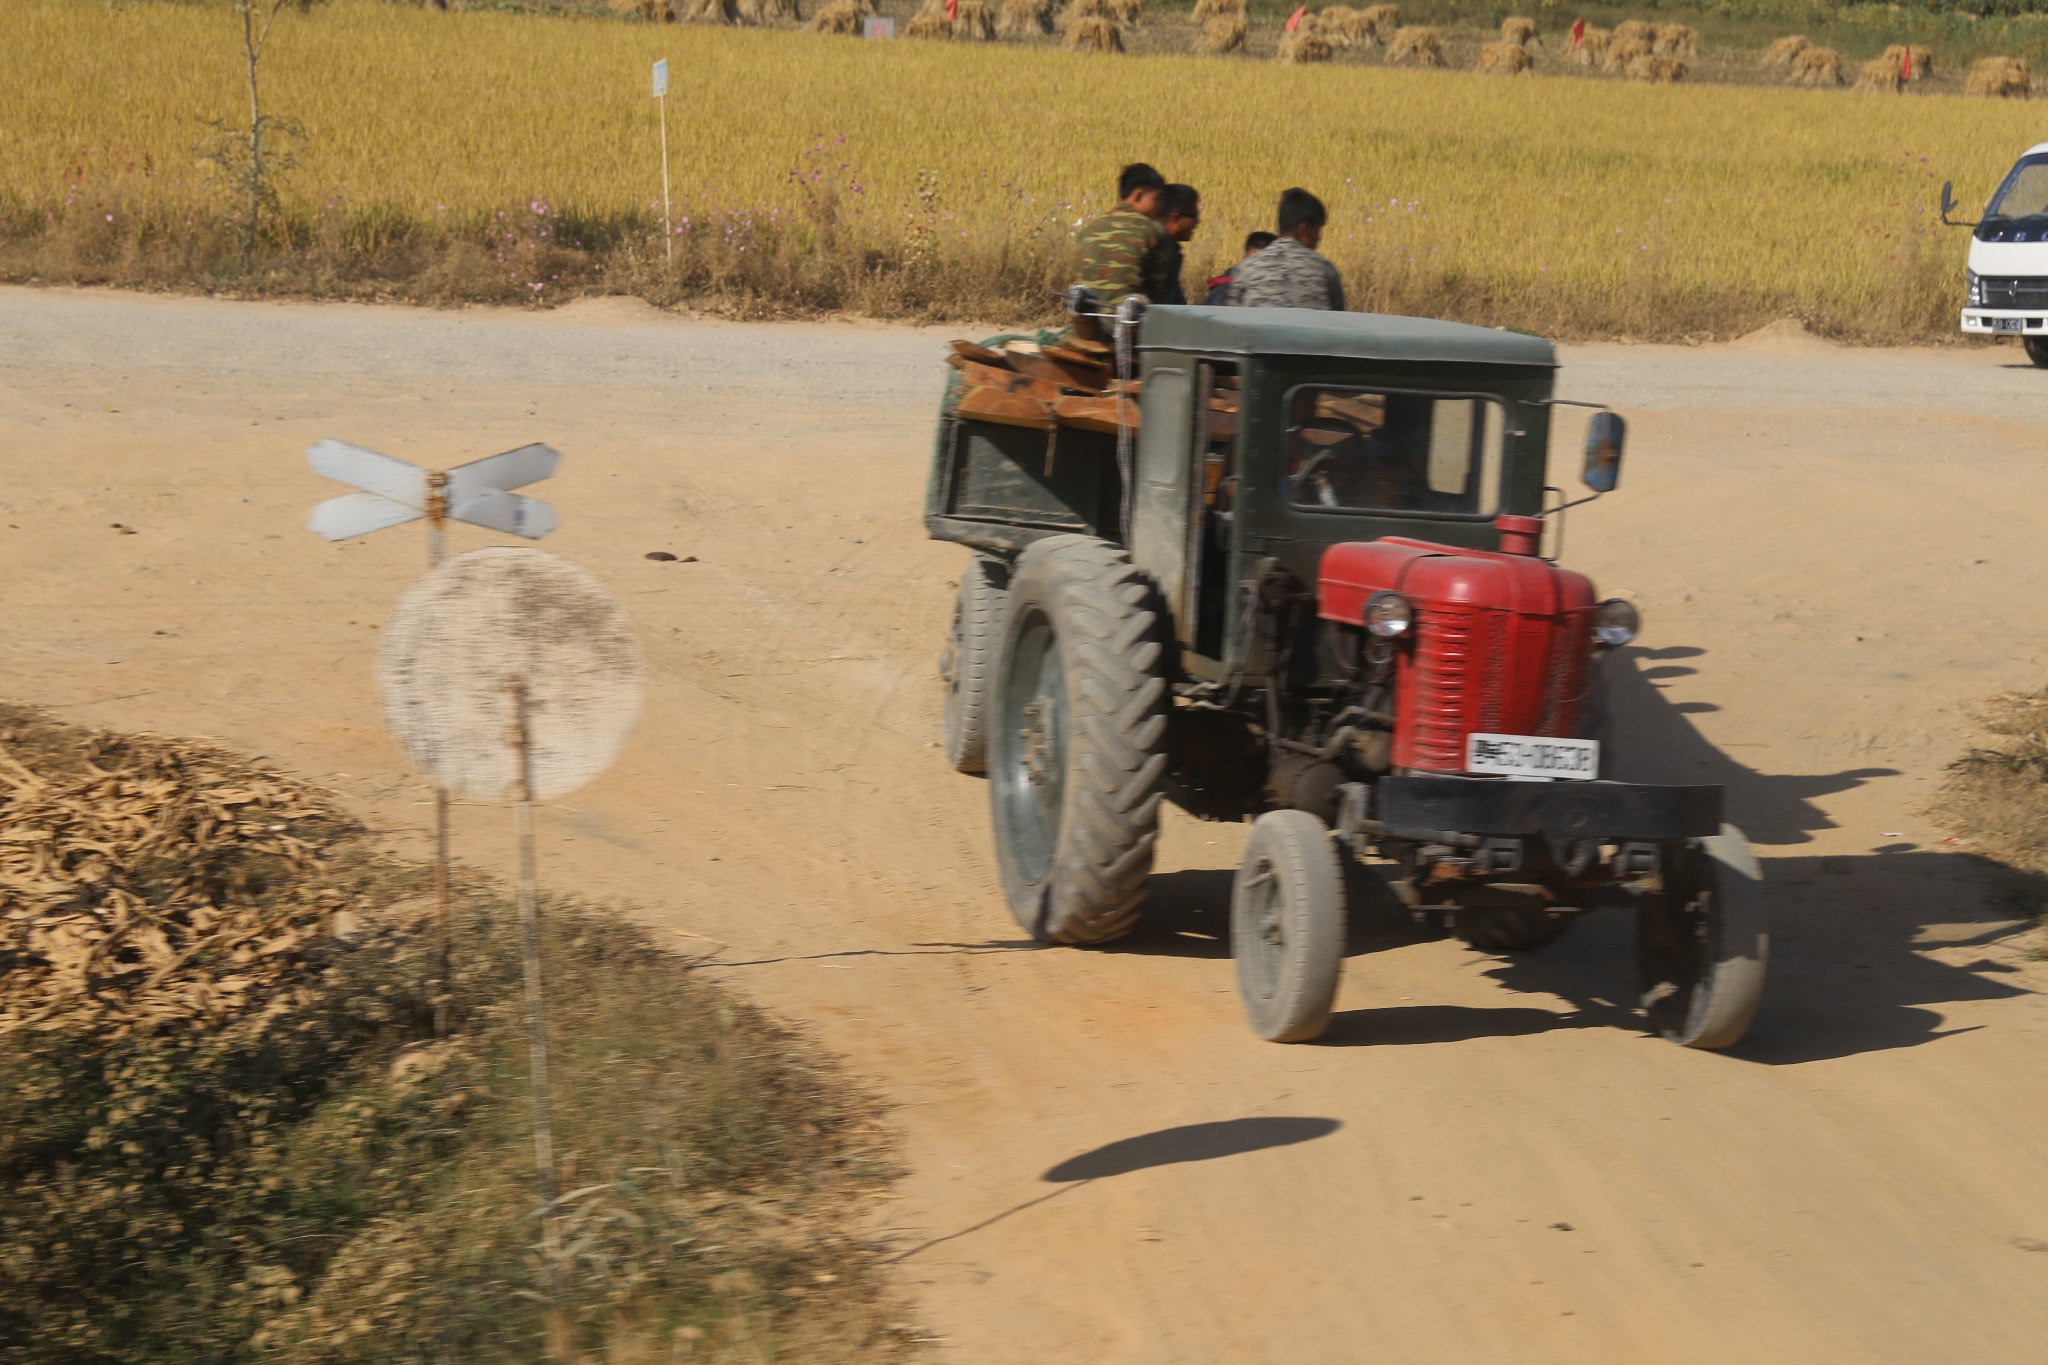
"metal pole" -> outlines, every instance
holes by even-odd
[[[556,1210],[557,1188],[552,1145],[547,1036],[541,962],[535,849],[532,818],[528,701],[524,680],[514,678],[508,685],[513,704],[516,775],[514,810],[519,870],[517,900],[523,940],[524,983],[538,1187],[541,1201],[541,1225],[547,1312],[546,1358],[559,1363],[571,1360],[572,1345],[564,1288]]]
[[[664,193],[663,203],[664,211],[664,239],[666,258],[669,265],[673,264],[673,230],[670,194],[670,176],[666,132],[666,93],[660,97],[661,150]]]
[[[452,952],[450,922],[450,884],[449,845],[450,803],[445,786],[435,783],[435,854],[434,873],[438,942],[437,977],[432,995],[435,1036],[443,1040],[450,1035],[452,993]],[[447,473],[432,469],[427,475],[430,568],[439,566],[445,557],[445,526],[447,511]]]

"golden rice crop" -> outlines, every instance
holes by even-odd
[[[1791,35],[1774,40],[1760,57],[1759,64],[1768,69],[1772,68],[1789,70],[1799,55],[1812,45],[1805,36]]]
[[[1205,22],[1199,42],[1200,50],[1214,54],[1237,52],[1243,50],[1248,27],[1246,18],[1241,14],[1216,14]]]
[[[1402,27],[1395,31],[1389,46],[1387,59],[1390,64],[1438,67],[1444,65],[1444,54],[1441,40],[1433,29],[1426,27]]]
[[[1015,41],[1049,35],[1053,30],[1053,0],[1003,0],[997,27],[999,37]]]
[[[855,0],[831,0],[815,13],[808,28],[813,32],[841,36],[859,36],[863,30],[864,15]]]
[[[1965,94],[1974,97],[2027,99],[2031,93],[2031,78],[2027,63],[2021,59],[2005,57],[1984,58],[1972,66],[1966,80]]]
[[[1294,32],[1284,34],[1278,47],[1277,60],[1284,64],[1309,64],[1330,62],[1336,50],[1315,25],[1305,23]]]
[[[1483,45],[1480,50],[1476,69],[1481,73],[1497,75],[1517,75],[1529,73],[1532,63],[1529,52],[1518,42],[1503,39]]]
[[[1905,84],[1901,65],[1898,59],[1880,56],[1862,64],[1854,89],[1863,93],[1897,93],[1903,90]]]
[[[1063,45],[1069,52],[1120,53],[1124,50],[1121,28],[1114,19],[1100,14],[1070,16],[1064,31]]]
[[[1601,55],[1601,70],[1625,73],[1631,64],[1641,58],[1653,55],[1653,50],[1649,39],[1635,35],[1625,36],[1618,27],[1603,48]]]
[[[1520,16],[1510,16],[1502,21],[1500,35],[1501,41],[1521,46],[1532,44],[1541,45],[1538,24],[1534,19]]]
[[[367,0],[339,0],[280,18],[265,65],[271,111],[303,122],[308,137],[282,190],[284,209],[317,228],[332,207],[337,239],[364,243],[383,231],[431,242],[447,223],[513,215],[633,231],[660,217],[659,122],[644,80],[648,62],[666,56],[677,75],[668,100],[674,212],[689,230],[783,232],[805,269],[914,259],[905,224],[914,220],[946,280],[994,279],[999,262],[1053,257],[1080,218],[1107,205],[1116,168],[1149,147],[1168,176],[1203,188],[1204,229],[1189,248],[1189,276],[1224,267],[1245,230],[1269,226],[1274,194],[1289,183],[1314,189],[1332,211],[1324,245],[1360,306],[1573,333],[1724,333],[1790,315],[1839,334],[1948,334],[1962,283],[1962,241],[1927,230],[1940,180],[1954,177],[1962,199],[1986,199],[2018,149],[2041,139],[2031,103],[1996,99],[1847,100],[1773,86],[1641,86],[1619,81],[1491,81],[1460,73],[1332,64],[1317,71],[1314,119],[1271,118],[1300,73],[1194,56],[1143,58],[1140,70],[1031,45],[831,42],[791,30],[605,22],[472,10],[452,18]],[[76,198],[116,217],[77,223],[113,234],[143,209],[201,219],[217,202],[194,152],[205,116],[234,120],[245,101],[234,43],[217,9],[175,4],[5,0],[10,33],[0,52],[8,135],[0,140],[0,242]],[[946,296],[907,292],[863,305],[914,313],[944,306]],[[959,304],[1032,312],[1040,303],[1021,287]],[[1573,213],[1502,214],[1502,203],[1571,202]],[[961,137],[961,108],[1005,110]],[[812,168],[837,192],[828,221]],[[748,117],[732,116],[734,90],[747,91]]]
[[[1654,84],[1671,84],[1683,81],[1688,73],[1687,65],[1677,58],[1659,53],[1635,57],[1627,66],[1625,74],[1629,80]]]

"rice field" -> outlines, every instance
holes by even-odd
[[[221,5],[9,0],[9,40],[0,51],[7,137],[0,139],[0,272],[11,278],[547,302],[596,288],[761,314],[847,307],[878,314],[1014,319],[1043,312],[1077,221],[1104,206],[1118,165],[1143,158],[1204,191],[1204,228],[1188,253],[1190,285],[1227,262],[1289,184],[1313,188],[1333,212],[1323,248],[1344,272],[1354,307],[1435,314],[1567,336],[1721,337],[1787,315],[1833,335],[1874,341],[1950,335],[1960,297],[1964,238],[1933,219],[1940,181],[1953,176],[1964,204],[1981,203],[2018,151],[2041,136],[2032,103],[1750,87],[1648,87],[1609,81],[1493,78],[1468,72],[1281,65],[1221,56],[1086,56],[1037,45],[854,41],[804,33],[479,12],[435,13],[366,0],[344,0],[281,18],[264,69],[269,109],[302,123],[306,138],[283,190],[284,222],[252,277],[236,282],[216,250],[223,197],[194,153],[216,120],[247,118],[235,34]],[[667,119],[674,213],[664,248],[657,106],[649,94],[649,63],[664,56],[674,72]]]

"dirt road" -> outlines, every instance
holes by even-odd
[[[949,773],[938,752],[934,661],[962,551],[924,541],[916,521],[944,333],[852,325],[764,327],[674,321],[620,303],[535,314],[442,314],[0,290],[0,567],[8,587],[0,692],[90,722],[211,734],[332,783],[392,828],[417,831],[429,808],[379,724],[369,669],[379,621],[425,555],[409,529],[334,547],[300,529],[321,485],[298,452],[324,435],[445,464],[541,438],[565,450],[552,549],[592,567],[628,604],[650,656],[649,706],[635,744],[614,772],[544,815],[544,873],[555,885],[634,900],[737,985],[814,1026],[897,1104],[913,1174],[878,1214],[945,1359],[981,1365],[1105,1362],[2034,1362],[2048,1337],[2048,1012],[1987,869],[1938,843],[1920,811],[1980,695],[2042,681],[2048,572],[2048,379],[2005,350],[1857,353],[1789,343],[1718,349],[1590,347],[1567,351],[1565,393],[1610,399],[1635,420],[1622,492],[1571,514],[1567,559],[1642,604],[1648,627],[1620,682],[1627,776],[1723,781],[1763,856],[1780,922],[1778,972],[1753,1039],[1732,1056],[1693,1054],[1641,1036],[1629,1016],[1625,926],[1593,920],[1534,961],[1509,963],[1364,922],[1328,1042],[1289,1049],[1257,1043],[1240,1023],[1219,917],[1242,829],[1171,820],[1155,897],[1159,927],[1108,952],[1038,951],[1021,942],[996,896],[981,782]],[[503,857],[503,818],[463,811],[458,849],[480,865]]]

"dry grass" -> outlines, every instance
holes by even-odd
[[[1684,81],[1689,73],[1686,63],[1675,57],[1656,54],[1650,54],[1637,57],[1630,61],[1624,73],[1629,80],[1649,84],[1674,84]]]
[[[2027,63],[2019,58],[1993,57],[1980,60],[1971,67],[1965,85],[1965,94],[1971,97],[2025,99],[2031,96],[2031,77]]]
[[[1774,85],[1649,88],[1618,80],[1505,81],[1341,62],[1314,68],[1315,118],[1306,125],[1270,112],[1298,95],[1304,74],[1256,61],[1147,57],[1141,70],[1060,53],[1053,44],[859,43],[778,30],[592,22],[471,10],[451,17],[358,0],[287,12],[272,40],[268,84],[277,112],[304,120],[309,136],[252,271],[242,271],[221,203],[191,159],[198,113],[234,118],[240,96],[210,10],[171,4],[6,0],[10,31],[0,53],[8,136],[0,139],[0,279],[434,303],[550,302],[612,292],[752,317],[842,311],[925,319],[1035,319],[1066,276],[1074,220],[1105,207],[1112,170],[1152,146],[1170,173],[1204,188],[1204,231],[1189,248],[1189,276],[1226,268],[1244,231],[1268,224],[1273,166],[1325,197],[1333,216],[1322,247],[1355,286],[1355,306],[1576,336],[1727,337],[1790,316],[1831,337],[1891,341],[1947,338],[1962,285],[1962,243],[1931,222],[1941,180],[1953,177],[1962,199],[1987,199],[2017,148],[2039,140],[2038,110],[2018,99],[1827,100]],[[671,165],[678,223],[671,266],[661,244],[656,111],[641,78],[660,56],[694,75],[670,93]],[[1573,214],[1502,215],[1499,205],[1548,197],[1580,206]],[[1004,109],[1005,116],[961,136],[960,109]],[[730,92],[743,87],[754,115],[732,117]]]
[[[1085,15],[1070,18],[1065,26],[1062,45],[1068,52],[1116,54],[1124,51],[1122,30],[1114,19],[1101,15]]]
[[[1520,75],[1529,73],[1533,64],[1529,51],[1518,42],[1503,39],[1481,46],[1476,69],[1481,73],[1493,75]]]
[[[1977,720],[1994,740],[1990,745],[1971,749],[1949,767],[1948,776],[1934,798],[1930,814],[1972,851],[2036,878],[2048,873],[2048,737],[2048,691],[1999,695],[1978,709]],[[2048,911],[2037,897],[2024,908],[2039,917]]]
[[[314,789],[210,747],[145,736],[93,735],[0,705],[0,745],[8,754],[10,858],[33,852],[43,875],[0,883],[0,924],[44,926],[8,946],[0,1009],[16,1027],[0,1031],[0,1259],[11,1291],[0,1299],[0,1359],[42,1365],[233,1365],[532,1359],[539,1321],[517,917],[501,892],[479,878],[457,877],[447,1039],[435,1041],[425,983],[436,954],[423,869],[385,858]],[[814,1045],[713,986],[618,917],[551,900],[544,915],[556,1132],[575,1345],[588,1359],[827,1360],[877,1365],[911,1356],[887,1297],[879,1247],[855,1231],[864,1202],[892,1173],[877,1111]],[[61,930],[88,921],[114,933],[103,952],[74,961]]]
[[[1862,93],[1898,93],[1904,90],[1905,82],[1899,60],[1881,55],[1865,63],[1861,67],[1853,89]]]
[[[1500,41],[1518,46],[1541,45],[1539,27],[1535,19],[1512,15],[1501,22]]]
[[[1844,83],[1844,63],[1839,53],[1830,48],[1808,47],[1797,53],[1792,62],[1788,80],[1793,83],[1809,86],[1838,87]]]
[[[1199,47],[1203,52],[1214,54],[1241,52],[1245,45],[1248,27],[1246,18],[1241,14],[1220,14],[1210,18],[1204,23]]]
[[[1054,30],[1054,0],[1003,0],[997,24],[998,35],[1007,40],[1018,41],[1049,36]]]
[[[1294,32],[1284,34],[1279,45],[1276,60],[1284,64],[1312,64],[1329,62],[1335,54],[1335,46],[1312,24],[1305,23]]]
[[[1782,37],[1771,42],[1759,59],[1759,64],[1765,68],[1790,71],[1799,55],[1812,46],[1807,37],[1794,35]]]
[[[1387,60],[1390,64],[1426,67],[1441,67],[1446,63],[1442,39],[1432,28],[1416,26],[1396,29],[1388,46]]]

